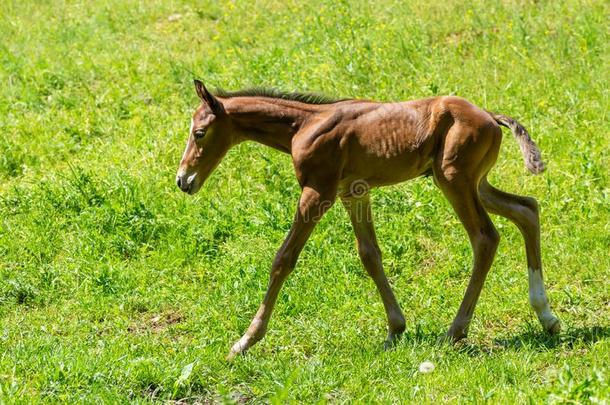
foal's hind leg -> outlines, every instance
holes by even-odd
[[[454,342],[466,337],[473,313],[488,272],[491,267],[499,241],[499,236],[479,198],[476,185],[472,181],[464,179],[464,181],[459,180],[449,181],[437,178],[437,183],[451,204],[467,232],[473,249],[474,261],[471,277],[458,312],[447,334],[448,338]]]
[[[471,277],[462,302],[447,335],[450,340],[457,341],[467,336],[468,329],[487,274],[491,267],[499,241],[499,236],[480,199],[478,183],[483,176],[493,165],[496,159],[501,139],[501,132],[495,123],[474,128],[469,125],[457,123],[448,131],[433,167],[435,181],[451,204],[467,232],[472,246],[474,262]]]
[[[520,230],[524,238],[528,265],[529,283],[529,297],[530,303],[544,329],[553,334],[560,332],[560,321],[551,311],[545,290],[542,271],[540,244],[540,232],[538,208],[536,200],[532,198],[513,195],[496,189],[488,183],[486,179],[482,179],[479,189],[482,201],[486,209],[495,214],[503,216],[515,223]]]

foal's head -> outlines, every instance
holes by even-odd
[[[208,91],[200,80],[195,80],[195,89],[202,103],[195,111],[192,117],[190,131],[186,147],[180,163],[176,178],[176,183],[181,190],[189,194],[196,193],[210,174],[216,167],[234,142],[232,138],[233,132],[230,127],[230,122],[221,102]]]

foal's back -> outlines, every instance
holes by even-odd
[[[321,149],[319,154],[326,156],[322,149],[332,149],[335,158],[341,161],[342,167],[341,183],[350,184],[356,179],[366,181],[371,187],[391,184],[407,180],[431,171],[434,165],[435,158],[442,163],[444,147],[456,151],[457,146],[479,141],[481,136],[489,136],[489,129],[499,135],[500,131],[494,119],[485,111],[458,97],[447,96],[395,103],[379,103],[367,101],[349,101],[333,104],[322,110],[303,133],[303,142],[296,145],[307,145],[315,149]],[[446,137],[451,127],[458,136],[452,136],[451,145],[445,144]]]

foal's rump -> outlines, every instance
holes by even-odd
[[[438,98],[431,109],[436,109],[436,116],[450,115],[451,123],[442,140],[443,147],[438,156],[442,166],[453,165],[458,160],[465,164],[471,161],[473,167],[478,161],[483,167],[477,168],[477,173],[486,173],[495,162],[501,141],[501,132],[497,125],[509,127],[519,143],[525,164],[529,171],[535,174],[541,173],[545,167],[540,151],[525,128],[516,120],[508,116],[491,112],[480,108],[462,98],[451,96]],[[439,118],[436,122],[440,123],[443,119]],[[435,116],[434,111],[431,116]]]

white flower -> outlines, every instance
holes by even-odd
[[[431,362],[429,361],[425,361],[421,363],[419,367],[419,372],[422,373],[430,373],[435,369],[435,365]]]

